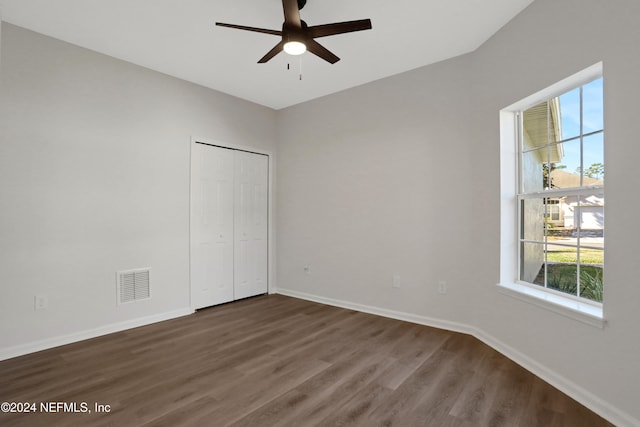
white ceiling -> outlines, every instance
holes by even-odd
[[[215,21],[280,30],[283,22],[282,0],[0,0],[0,14],[4,21],[155,70],[273,108],[279,109],[405,71],[473,51],[534,0],[309,0],[300,15],[310,26],[341,21],[371,18],[374,29],[323,38],[317,40],[342,59],[333,66],[309,53],[296,58],[280,53],[267,64],[256,64],[258,60],[280,40],[275,36],[213,26]],[[298,80],[301,61],[303,80]],[[290,61],[291,71],[286,70]]]

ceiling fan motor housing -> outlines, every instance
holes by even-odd
[[[283,23],[282,32],[283,40],[286,42],[292,41],[296,41],[304,43],[308,39],[306,31],[308,27],[305,21],[301,20],[301,28],[297,28],[292,26],[287,25],[287,22]]]

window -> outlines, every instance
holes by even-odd
[[[560,205],[559,205],[561,201],[559,199],[545,198],[544,200],[545,206],[545,212],[544,216],[546,220],[548,225],[551,226],[551,224],[558,223],[562,224],[561,222],[560,209]]]
[[[604,161],[603,94],[602,77],[532,106],[519,112],[519,191],[517,197],[519,208],[519,280],[596,302],[602,302],[604,257]],[[560,209],[564,214],[560,222]]]
[[[605,173],[604,150],[604,114],[602,65],[598,64],[501,111],[501,226],[501,284],[508,283],[526,290],[527,295],[542,295],[542,299],[561,303],[579,311],[587,305],[586,313],[601,318],[604,283],[604,191]]]

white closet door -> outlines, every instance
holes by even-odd
[[[235,151],[235,197],[234,232],[235,236],[234,249],[234,298],[239,299],[260,294],[267,293],[268,255],[267,251],[268,211],[268,156],[251,153]]]
[[[191,306],[196,309],[231,301],[234,299],[233,279],[234,249],[234,189],[233,185],[234,175],[234,151],[196,143],[192,145],[191,200]]]

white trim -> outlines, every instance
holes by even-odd
[[[297,291],[278,288],[277,293],[283,295],[320,303],[367,313],[442,329],[471,335],[497,351],[527,370],[617,426],[624,427],[640,427],[640,421],[598,397],[559,374],[476,327],[454,322],[432,318],[424,316],[354,303],[346,301],[333,299]]]
[[[543,288],[537,290],[535,287],[517,283],[498,283],[498,288],[500,293],[551,311],[564,316],[598,328],[603,329],[606,325],[606,320],[604,319],[602,306],[581,301],[576,298],[568,298],[551,291]]]
[[[391,310],[383,308],[359,304],[346,301],[333,299],[297,291],[279,288],[277,291],[278,294],[319,303],[366,313],[427,326],[467,334],[472,334],[472,329],[466,325],[456,322],[449,321],[403,312]]]
[[[543,198],[557,198],[565,196],[578,196],[583,195],[587,196],[599,194],[604,194],[605,190],[603,185],[599,185],[595,186],[587,186],[545,190],[536,192],[522,193],[518,195],[519,199],[525,200]]]
[[[59,336],[16,346],[3,349],[0,349],[0,361],[44,350],[97,337],[134,328],[148,325],[192,314],[195,312],[190,308],[183,308],[177,310],[110,324],[95,328],[66,335]]]
[[[608,402],[598,397],[552,370],[511,347],[492,336],[475,327],[472,335],[538,377],[599,415],[613,424],[620,427],[640,427],[640,421],[629,414],[623,412]]]
[[[519,247],[517,243],[518,229],[518,214],[519,206],[516,199],[518,181],[517,170],[519,159],[517,148],[518,118],[516,113],[502,110],[500,114],[500,218],[500,281],[505,283],[515,280],[518,269]]]
[[[603,75],[603,63],[599,62],[587,68],[533,94],[504,108],[503,111],[507,111],[514,112],[527,109],[539,103],[555,97],[562,93],[569,91],[595,80]]]
[[[191,148],[197,142],[220,147],[266,155],[268,158],[268,256],[268,285],[267,294],[276,293],[275,281],[276,279],[275,269],[276,263],[276,231],[274,218],[275,218],[275,156],[272,151],[248,146],[229,143],[209,138],[198,137],[192,136],[190,140],[189,173],[191,178]],[[189,291],[191,296],[191,277],[189,277]],[[189,253],[189,258],[191,263],[191,253]],[[191,230],[191,225],[189,222],[189,230]],[[189,191],[191,195],[191,187]]]

